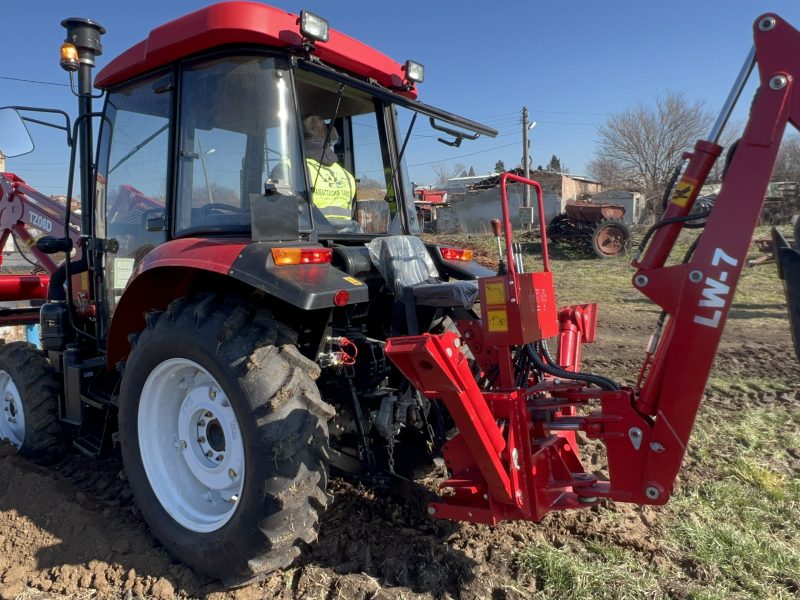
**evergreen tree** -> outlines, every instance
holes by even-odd
[[[506,170],[505,164],[502,160],[498,160],[496,163],[494,168],[495,172],[500,173],[505,172]]]
[[[547,166],[548,171],[558,172],[562,172],[562,168],[560,160],[555,154],[553,154]]]

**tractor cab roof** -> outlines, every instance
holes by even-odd
[[[299,46],[303,41],[299,28],[297,15],[255,2],[223,2],[199,10],[169,22],[152,30],[146,39],[132,47],[113,60],[97,74],[95,85],[99,88],[108,88],[164,66],[188,56],[218,47],[234,44],[251,44],[284,49]],[[402,65],[363,43],[334,30],[330,30],[328,42],[316,42],[315,54],[322,62],[362,78],[370,78],[387,88],[402,91],[403,95],[416,98],[416,90],[406,91]]]

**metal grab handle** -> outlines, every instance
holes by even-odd
[[[500,175],[501,200],[501,204],[506,247],[506,255],[513,258],[512,237],[512,229],[510,219],[508,206],[507,181],[510,180],[534,187],[537,193],[537,198],[539,221],[542,245],[543,272],[550,272],[549,258],[544,213],[543,195],[541,186],[538,182],[507,172]],[[513,260],[508,260],[509,266],[509,271],[515,279],[517,272],[516,267]]]

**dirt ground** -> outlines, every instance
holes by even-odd
[[[323,518],[319,540],[294,568],[276,574],[262,583],[226,593],[217,583],[204,580],[166,554],[140,520],[118,458],[97,462],[73,453],[51,467],[36,467],[8,453],[0,458],[0,599],[21,598],[314,598],[327,599],[452,598],[497,600],[536,597],[645,597],[649,598],[758,597],[761,593],[727,572],[725,566],[705,559],[698,544],[681,537],[674,524],[693,522],[692,495],[710,481],[728,481],[719,456],[737,451],[715,435],[752,409],[797,419],[799,373],[780,301],[745,306],[729,323],[698,423],[705,423],[697,441],[690,446],[676,494],[677,507],[646,508],[619,504],[549,515],[541,524],[508,522],[494,528],[437,521],[428,516],[421,500],[363,488],[334,478],[330,490],[336,501]],[[637,372],[655,313],[628,293],[603,310],[597,344],[586,349],[585,367],[630,382]],[[788,598],[800,593],[800,569],[790,560],[770,571],[769,596]],[[789,448],[772,470],[781,482],[800,479],[800,451]],[[586,461],[601,469],[604,460],[595,445],[586,445]],[[797,486],[788,488],[795,512],[783,519],[796,519]],[[762,436],[783,436],[780,431],[767,429]],[[595,574],[607,583],[592,588]],[[788,422],[796,433],[800,419]]]

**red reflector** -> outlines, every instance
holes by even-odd
[[[349,292],[345,290],[341,290],[336,292],[333,299],[336,306],[345,306],[349,302],[350,298]]]
[[[472,260],[473,256],[473,251],[468,249],[455,248],[451,247],[441,247],[440,249],[442,256],[445,260],[468,261]]]
[[[332,262],[332,250],[329,248],[307,248],[287,247],[285,248],[273,248],[271,252],[276,265],[320,264]]]

